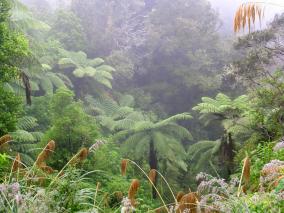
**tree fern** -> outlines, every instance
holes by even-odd
[[[249,119],[246,119],[246,111],[250,110],[248,97],[244,95],[240,96],[233,100],[227,96],[221,93],[218,93],[215,99],[212,99],[207,97],[203,97],[202,100],[203,102],[198,104],[197,106],[193,107],[193,110],[197,111],[201,114],[200,118],[207,124],[214,120],[218,120],[222,122],[221,123],[224,129],[228,131],[241,130],[241,126]],[[231,133],[237,133],[236,131]]]
[[[112,72],[116,70],[112,67],[108,65],[103,64],[104,60],[100,58],[91,59],[87,58],[87,56],[83,51],[75,52],[63,50],[60,50],[61,57],[58,62],[59,68],[62,69],[66,69],[70,68],[73,69],[72,75],[78,78],[92,78],[98,84],[104,87],[108,88],[112,88],[111,80],[113,79],[112,74]]]
[[[124,102],[124,106],[120,106],[119,102],[117,102],[109,97],[95,99],[90,96],[85,97],[86,107],[86,111],[96,116],[97,119],[101,125],[107,129],[110,133],[119,131],[129,129],[139,121],[144,121],[145,117],[140,111],[136,111],[131,107],[127,106],[126,102]],[[130,101],[127,103],[132,104],[132,102]],[[132,99],[129,96],[128,99]]]
[[[161,168],[175,170],[180,170],[178,169],[186,170],[187,166],[185,161],[186,159],[186,154],[181,142],[184,140],[190,140],[192,137],[188,130],[177,123],[178,121],[191,119],[191,116],[187,113],[183,113],[168,118],[161,121],[154,122],[149,119],[145,119],[140,121],[136,121],[130,128],[115,133],[112,139],[116,142],[121,142],[123,147],[124,147],[123,152],[129,157],[137,161],[144,160],[148,160],[148,163],[151,169],[156,169]],[[164,165],[169,165],[169,167],[165,168]]]
[[[23,162],[28,163],[28,164],[33,162],[33,153],[34,155],[36,148],[37,150],[37,142],[41,141],[43,134],[42,132],[38,132],[33,130],[38,126],[37,121],[34,117],[28,116],[24,116],[18,120],[17,129],[16,131],[9,133],[12,137],[12,141],[8,143],[9,149],[10,151],[20,153],[23,158]]]

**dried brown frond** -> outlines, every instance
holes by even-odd
[[[243,176],[244,177],[245,185],[248,186],[250,178],[250,161],[249,157],[246,157],[244,160]]]
[[[123,192],[119,191],[115,191],[117,192],[114,192],[114,197],[115,195],[116,200],[121,201],[123,198]]]
[[[13,162],[11,171],[14,172],[18,171],[21,167],[22,167],[20,154],[18,153],[14,161]]]
[[[242,191],[245,195],[247,192],[247,188],[244,184],[242,187]]]
[[[133,179],[129,188],[128,193],[128,198],[132,200],[133,199],[134,199],[140,185],[139,180],[135,179]]]
[[[121,173],[123,177],[124,175],[125,177],[127,168],[128,162],[128,160],[127,159],[123,159],[121,162]]]
[[[55,147],[55,142],[52,140],[48,142],[48,143],[42,151],[38,156],[36,161],[35,164],[36,165],[39,167],[41,167],[44,162],[46,161],[50,154],[54,151]]]
[[[153,184],[154,182],[155,184],[156,178],[157,173],[155,169],[151,169],[148,176],[149,176],[149,178]]]
[[[177,193],[176,198],[176,199],[179,203],[181,199],[185,194],[185,193],[181,191]]]
[[[251,27],[253,23],[254,25],[257,17],[258,18],[261,25],[261,21],[264,17],[264,8],[258,3],[244,3],[238,8],[235,14],[234,21],[234,32],[238,32],[242,29],[241,28],[244,30],[247,25],[248,27],[249,32],[251,31]]]
[[[85,160],[87,157],[89,152],[87,148],[83,148],[70,160],[69,164],[70,162],[70,165],[76,165],[76,164],[81,162]]]
[[[12,137],[8,134],[5,135],[1,137],[0,138],[0,146],[12,140]]]
[[[193,192],[191,192],[189,193],[184,195],[181,199],[179,203],[178,211],[176,212],[182,212],[186,209],[188,209],[191,211],[189,212],[195,213],[197,212],[197,208],[198,198],[197,193]]]
[[[166,206],[162,206],[162,207],[157,208],[153,211],[155,211],[155,213],[161,213],[168,212],[167,208],[164,207]]]
[[[45,172],[49,174],[55,173],[54,172],[53,168],[46,165],[44,166],[39,167]]]

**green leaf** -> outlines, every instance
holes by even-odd
[[[60,69],[72,68],[76,68],[77,66],[75,62],[70,58],[61,58],[58,63]]]

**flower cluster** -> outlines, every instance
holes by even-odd
[[[12,206],[16,204],[16,205],[20,205],[22,202],[22,196],[20,190],[20,184],[17,182],[10,184],[0,184],[0,206],[10,205]],[[1,211],[1,207],[0,209]]]
[[[263,166],[261,173],[260,182],[261,186],[269,185],[272,183],[276,183],[275,181],[281,176],[281,172],[284,168],[284,161],[277,160],[273,160]]]
[[[202,210],[206,212],[225,212],[229,213],[230,212],[230,208],[226,205],[225,205],[224,201],[225,201],[224,197],[221,196],[217,194],[209,194],[202,196],[199,204]]]
[[[201,172],[199,173],[198,173],[196,177],[196,181],[199,183],[203,181],[207,181],[214,178],[214,177],[206,173],[202,172]]]
[[[277,152],[278,151],[284,148],[284,138],[282,138],[280,142],[279,142],[274,146],[273,151]]]
[[[121,213],[131,213],[135,212],[135,208],[133,207],[130,199],[126,197],[124,197],[121,202],[122,206],[121,204]]]
[[[228,184],[222,179],[214,178],[210,178],[212,179],[202,180],[198,186],[197,190],[200,195],[208,194],[212,194],[227,195],[228,193],[227,188],[228,190]]]

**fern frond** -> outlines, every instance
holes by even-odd
[[[170,117],[161,121],[154,125],[158,127],[159,127],[173,123],[175,123],[182,120],[188,120],[192,119],[192,116],[188,113],[180,113],[182,114],[178,114]]]
[[[165,134],[169,134],[172,135],[176,138],[181,139],[179,140],[189,139],[187,140],[192,140],[193,138],[191,134],[187,129],[182,126],[175,124],[170,124],[161,129],[161,132],[162,130]]]
[[[154,128],[154,124],[152,122],[148,121],[140,121],[136,123],[135,124],[133,128],[134,131],[136,132],[149,130],[153,128]]]
[[[50,79],[48,78],[41,78],[40,81],[40,86],[46,94],[53,94],[53,92],[54,88],[52,83]]]
[[[31,116],[25,116],[21,118],[18,121],[17,128],[20,129],[25,130],[29,130],[35,128],[37,125],[38,127],[37,119]]]
[[[206,141],[200,141],[190,146],[189,146],[188,150],[188,154],[189,156],[193,156],[197,153],[201,151],[207,150],[213,148],[216,144],[216,142],[214,141],[208,141],[204,140]]]
[[[31,133],[28,132],[24,130],[16,130],[15,132],[9,133],[11,134],[14,141],[29,142],[35,142],[36,140]]]
[[[131,129],[133,126],[134,124],[135,126],[135,122],[134,120],[126,119],[128,118],[120,120],[114,122],[114,130],[118,131],[123,130]]]
[[[54,73],[50,72],[48,73],[46,73],[46,77],[48,77],[52,83],[56,88],[62,88],[60,87],[66,88],[64,81],[58,76]]]
[[[70,58],[61,58],[58,63],[60,69],[73,68],[75,68],[77,66],[75,62]]]
[[[103,64],[104,62],[105,61],[101,58],[96,58],[91,60],[90,59],[89,65],[95,67],[97,67]]]
[[[70,78],[65,75],[61,73],[56,73],[56,74],[60,79],[61,77],[61,79],[64,83],[66,85],[70,87],[71,88],[73,88],[73,84],[71,80],[69,79]]]
[[[114,68],[108,65],[102,65],[98,67],[95,68],[99,71],[113,72],[116,70]]]
[[[116,119],[120,119],[124,118],[128,115],[134,111],[134,109],[126,106],[127,107],[121,107],[113,114],[113,118]]]
[[[120,106],[134,107],[134,103],[135,101],[133,96],[129,95],[125,95],[121,96],[118,102],[119,102]]]

